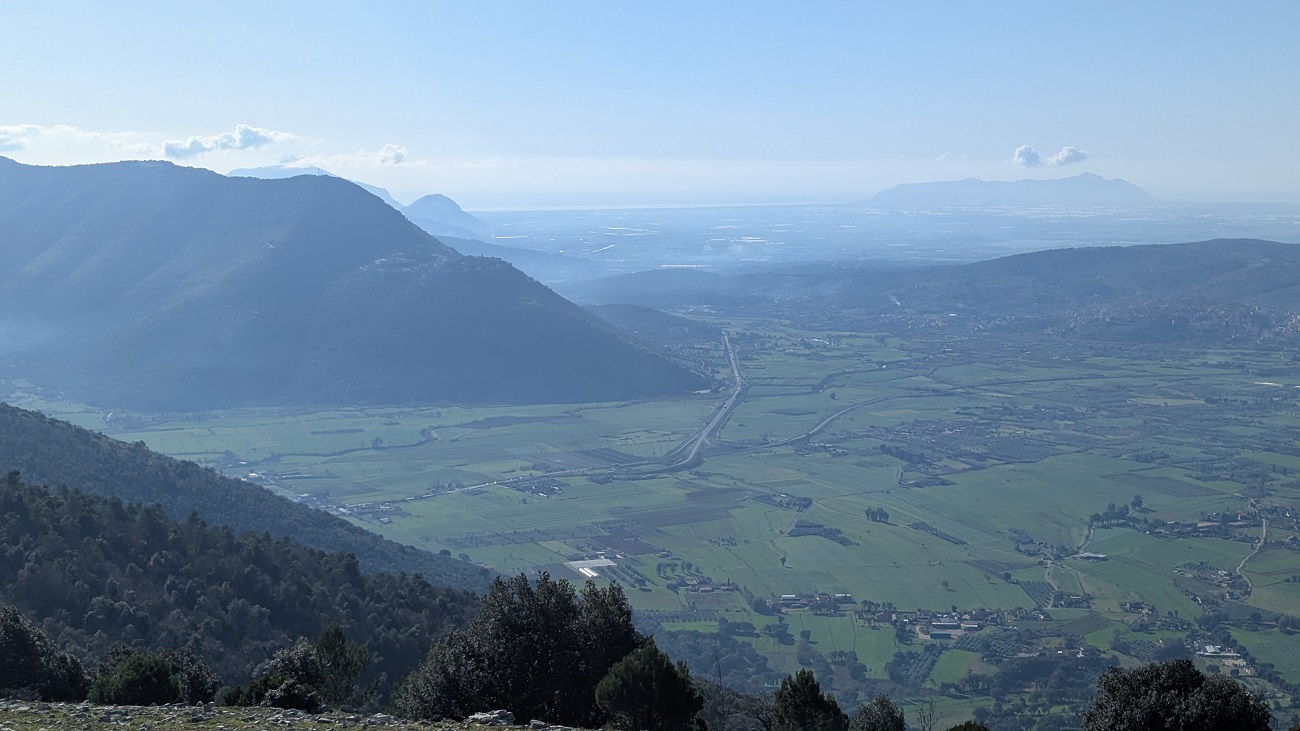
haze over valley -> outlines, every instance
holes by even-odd
[[[253,6],[125,8],[6,6],[0,41],[0,262],[0,727],[35,728],[97,719],[160,728],[516,726],[671,731],[1018,731],[1300,728],[1300,160],[1291,141],[1300,110],[1294,7],[1064,7],[960,2],[937,7],[490,3]]]

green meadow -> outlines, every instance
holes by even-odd
[[[1300,598],[1300,554],[1279,543],[1298,531],[1276,520],[1266,549],[1252,557],[1258,520],[1213,534],[1194,528],[1208,516],[1250,513],[1261,503],[1300,509],[1300,483],[1294,480],[1295,389],[1264,385],[1245,369],[1282,366],[1278,354],[1186,353],[1157,362],[1123,355],[1067,358],[987,343],[911,342],[891,336],[801,330],[788,323],[736,320],[726,323],[738,343],[746,395],[689,469],[670,470],[658,461],[696,433],[726,394],[629,403],[500,407],[379,408],[300,412],[267,409],[193,415],[109,414],[29,396],[26,404],[129,441],[255,479],[288,496],[303,496],[396,540],[490,566],[503,573],[547,571],[579,582],[568,560],[606,556],[617,565],[596,572],[628,584],[635,607],[660,613],[665,629],[713,629],[720,618],[762,626],[775,621],[749,601],[791,595],[850,594],[854,604],[832,617],[794,609],[783,616],[794,634],[806,630],[818,651],[853,650],[876,679],[899,647],[892,629],[858,620],[850,610],[865,599],[901,609],[1034,609],[1033,586],[1088,597],[1085,609],[1047,608],[1052,618],[1032,625],[1050,634],[1082,636],[1105,650],[1118,641],[1161,639],[1122,605],[1145,601],[1159,614],[1195,619],[1205,608],[1190,596],[1191,585],[1179,567],[1235,572],[1242,559],[1252,593],[1235,601],[1269,612],[1293,613]],[[1300,642],[1274,628],[1235,632],[1263,660],[1295,672]],[[978,653],[948,649],[926,679],[929,687],[958,682],[980,664]],[[747,639],[784,669],[797,669],[796,647],[764,636]],[[1133,521],[1089,526],[1093,515],[1134,502]],[[1142,521],[1182,525],[1181,534],[1148,530]],[[1105,555],[1105,561],[1068,558],[1079,550]],[[868,509],[888,511],[888,523],[867,519]]]

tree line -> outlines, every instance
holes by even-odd
[[[330,624],[338,624],[372,653],[367,680],[380,679],[381,696],[419,664],[431,641],[448,629],[465,625],[476,611],[477,599],[471,592],[432,585],[419,575],[363,574],[355,556],[309,549],[286,539],[210,526],[195,515],[175,522],[158,506],[144,507],[66,489],[53,490],[24,484],[18,472],[0,478],[0,600],[38,621],[51,643],[79,658],[104,658],[119,645],[140,649],[186,649],[231,683],[244,682],[259,664],[300,637],[313,637]]]

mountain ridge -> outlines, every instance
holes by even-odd
[[[0,347],[8,362],[0,377],[19,378],[100,406],[165,411],[285,404],[506,402],[519,403],[620,400],[696,390],[706,379],[654,353],[500,260],[461,256],[373,195],[341,178],[307,175],[281,179],[233,178],[158,161],[50,168],[10,163],[0,169],[0,329],[18,335]]]

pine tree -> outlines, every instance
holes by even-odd
[[[689,673],[684,663],[673,664],[650,638],[639,648],[616,663],[595,688],[595,702],[610,720],[612,726],[621,731],[687,731],[703,706],[703,696],[692,685]]]
[[[848,731],[848,719],[832,694],[822,692],[819,684],[811,670],[801,669],[793,676],[787,676],[776,691],[772,719],[772,731]]]

